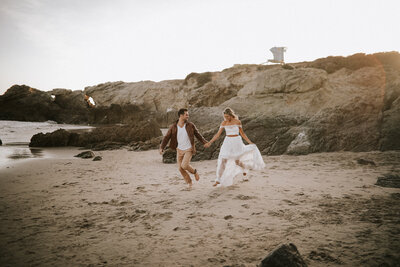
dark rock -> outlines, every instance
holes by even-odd
[[[136,105],[128,104],[126,105],[112,104],[108,107],[98,107],[90,109],[90,114],[89,123],[94,124],[114,124],[118,123],[131,124],[142,121],[146,120],[148,118],[153,118],[155,117],[154,113],[147,111],[142,107]]]
[[[393,174],[385,174],[385,175],[381,177],[378,177],[377,182],[374,184],[383,187],[396,188],[400,188],[400,175],[392,173]]]
[[[45,133],[47,134],[39,133],[34,135],[31,139],[29,146],[32,147],[56,147],[69,146],[73,146],[75,142],[78,137],[78,134],[69,132],[68,131],[63,129],[59,129],[51,133]]]
[[[103,141],[105,142],[98,143],[94,143],[86,145],[85,147],[88,148],[92,149],[93,151],[112,150],[116,150],[121,148],[126,145],[125,143],[109,141]]]
[[[161,135],[162,135],[158,124],[154,121],[144,121],[131,125],[118,125],[98,127],[89,132],[70,132],[66,130],[60,129],[54,132],[45,134],[41,133],[34,135],[31,139],[30,146],[45,146],[43,147],[72,146],[85,147],[96,151],[101,150],[107,150],[118,149],[134,142],[143,142],[143,147],[152,148],[156,147],[155,142],[159,142]]]
[[[46,121],[50,120],[62,123],[83,123],[88,121],[88,110],[85,103],[83,93],[80,91],[74,91],[63,89],[58,89],[48,92],[44,92],[25,85],[14,85],[7,90],[0,98],[0,119],[7,120],[32,121]]]
[[[192,161],[207,160],[214,159],[218,158],[219,151],[225,136],[225,134],[222,134],[219,139],[218,139],[208,148],[204,148],[204,144],[196,140],[196,154],[193,155],[192,160]],[[211,140],[213,136],[217,133],[218,130],[210,130],[208,131],[203,133],[203,137],[207,140]]]
[[[376,166],[375,162],[371,160],[362,159],[361,157],[361,159],[357,159],[357,163],[361,165],[371,165]]]
[[[95,129],[89,133],[85,133],[80,136],[80,141],[81,145],[86,143],[90,144],[94,144],[108,141],[117,142],[128,144],[134,142],[143,141],[143,142],[162,135],[158,124],[153,120],[146,121],[136,122],[138,123],[127,125],[116,125],[99,127]]]
[[[5,120],[35,121],[41,121],[54,120],[54,118],[48,116],[53,112],[50,112],[57,109],[56,105],[53,105],[52,100],[50,95],[45,92],[35,89],[25,85],[14,85],[7,90],[0,98],[0,119]]]
[[[102,157],[101,156],[97,156],[93,158],[93,161],[101,161],[102,159]]]
[[[303,267],[307,266],[307,265],[301,256],[296,247],[294,244],[290,243],[291,244],[285,244],[276,249],[272,252],[265,258],[264,258],[259,266],[262,267]]]
[[[167,151],[166,149],[163,155],[163,163],[176,163],[176,151],[175,151],[171,149],[167,149]]]
[[[91,151],[86,151],[82,152],[74,156],[75,157],[87,158],[92,158],[96,155]]]
[[[90,113],[91,110],[88,105],[85,99],[85,95],[82,91],[78,90],[74,91],[66,89],[53,89],[52,91],[46,92],[50,95],[54,96],[53,103],[59,107],[62,110],[58,113],[53,115],[55,119],[55,121],[65,123],[73,123],[77,124],[84,123],[89,123]]]
[[[292,141],[296,138],[297,134],[295,132],[291,132],[290,129],[299,126],[304,122],[305,118],[293,118],[282,116],[268,117],[270,116],[259,116],[255,117],[242,118],[243,128],[249,139],[256,143],[259,149],[262,154],[275,155],[284,154],[287,150]]]
[[[144,151],[152,149],[158,149],[162,140],[163,137],[161,136],[157,137],[156,137],[149,140],[136,142],[133,142],[129,144],[131,148],[128,150],[133,151]]]

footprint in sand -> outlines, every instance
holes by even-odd
[[[166,221],[172,219],[173,215],[172,217],[173,213],[171,212],[166,212],[162,213],[156,213],[152,214],[152,217],[156,219],[162,219]]]
[[[240,194],[236,196],[235,199],[244,200],[254,199],[257,197],[253,196],[249,196]]]
[[[136,190],[142,193],[148,192],[145,190],[145,186],[139,186],[135,188],[137,189]]]
[[[299,204],[287,199],[283,199],[282,201],[287,203],[291,206],[299,205]]]
[[[172,230],[174,231],[183,230],[190,230],[191,228],[187,226],[185,227],[176,227]]]
[[[222,193],[218,191],[214,191],[216,192],[213,192],[209,194],[209,198],[214,199],[218,198]]]

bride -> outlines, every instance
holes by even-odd
[[[256,145],[250,141],[244,132],[240,121],[232,109],[226,108],[223,113],[224,119],[218,131],[210,141],[204,145],[207,149],[215,140],[217,140],[225,128],[226,136],[220,149],[217,168],[217,176],[213,186],[221,185],[224,186],[229,186],[233,184],[233,179],[238,173],[242,172],[245,177],[248,173],[248,169],[252,169],[259,170],[264,168],[265,164],[259,151]],[[242,140],[242,136],[249,144],[250,145],[245,145]]]

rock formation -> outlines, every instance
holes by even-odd
[[[0,98],[0,119],[5,120],[34,121],[46,121],[50,120],[62,123],[73,123],[77,124],[82,123],[87,123],[89,116],[89,111],[86,106],[83,93],[80,91],[74,91],[63,89],[55,89],[49,92],[44,92],[25,85],[14,85],[3,94]]]
[[[141,149],[143,150],[157,147],[160,143],[161,132],[158,124],[154,121],[143,121],[142,123],[134,125],[117,125],[98,127],[89,132],[78,133],[69,131],[62,129],[57,130],[51,133],[38,133],[32,137],[29,146],[32,147],[46,147],[69,146],[74,146],[90,148],[96,150],[115,149],[125,145],[133,146],[137,150]]]
[[[82,91],[54,90],[50,92],[43,92],[24,86],[12,86],[0,99],[0,119],[33,120],[54,120],[58,122],[83,122],[93,124],[111,124],[115,123],[136,124],[149,118],[155,119],[162,127],[166,127],[176,119],[176,111],[182,107],[189,107],[191,119],[202,132],[210,131],[209,136],[216,132],[222,119],[222,110],[228,106],[234,109],[239,115],[247,134],[259,147],[262,154],[304,154],[316,152],[344,150],[355,151],[386,150],[400,149],[400,54],[396,52],[370,54],[357,54],[347,57],[328,57],[309,62],[294,63],[290,65],[237,65],[219,72],[191,73],[185,79],[156,82],[148,81],[130,83],[112,82],[87,87]],[[200,151],[201,157],[215,158],[219,148],[215,146],[210,152]],[[83,100],[84,95],[92,96],[96,103],[96,107],[89,108]]]

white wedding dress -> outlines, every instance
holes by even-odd
[[[259,170],[264,169],[265,165],[260,152],[255,144],[244,145],[242,138],[239,134],[239,128],[242,125],[226,125],[219,128],[225,128],[226,136],[221,147],[218,159],[217,174],[216,182],[217,182],[222,186],[229,186],[233,184],[234,177],[240,173],[245,173],[248,175],[248,170]],[[227,135],[238,135],[233,138]]]

